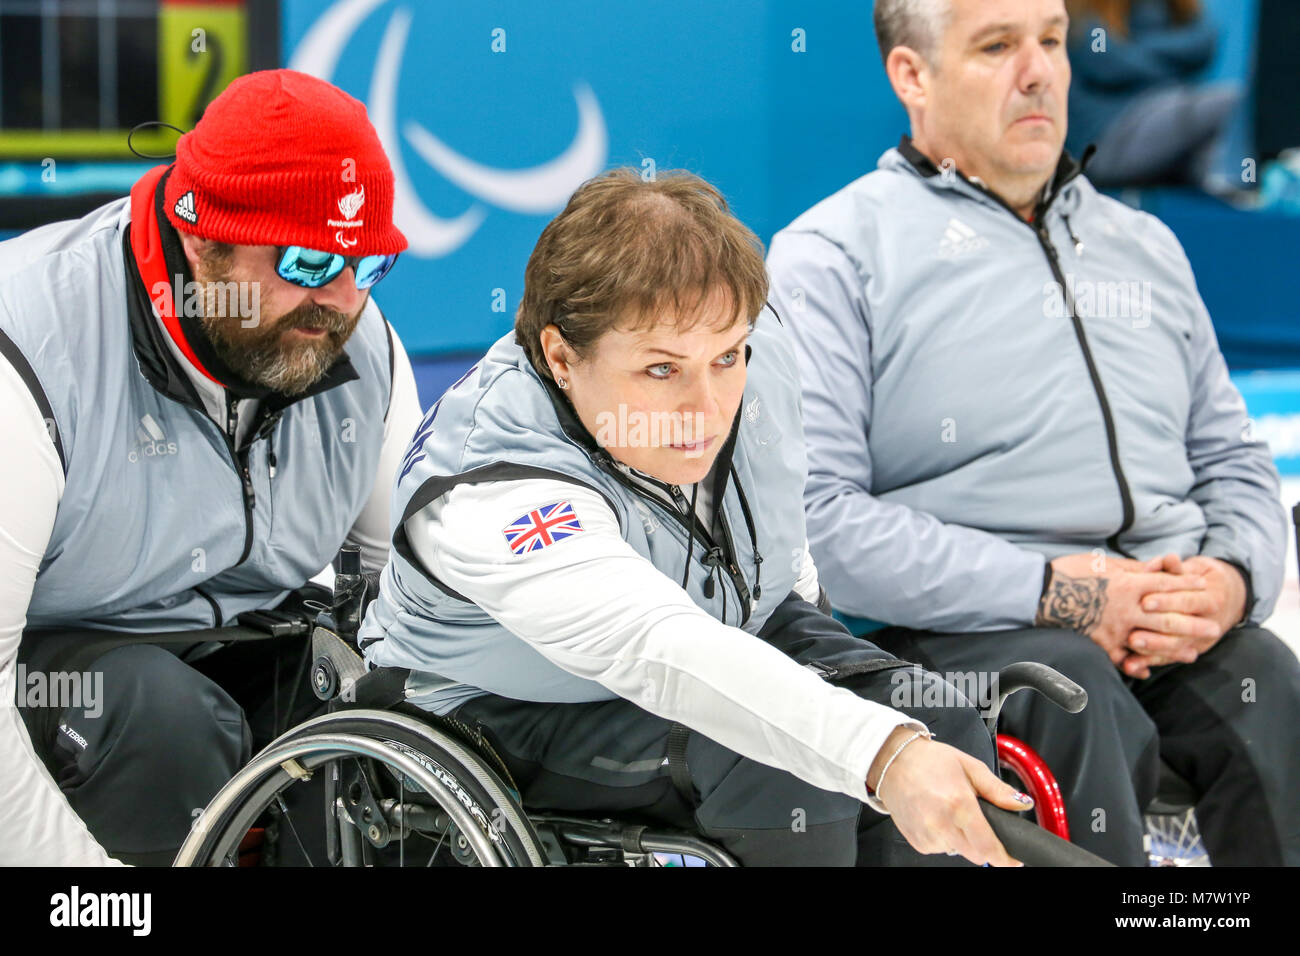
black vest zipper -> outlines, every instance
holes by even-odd
[[[249,459],[252,446],[263,438],[268,438],[282,415],[282,410],[268,413],[264,403],[259,409],[259,419],[253,431],[253,436],[242,450],[237,449],[235,439],[237,430],[236,399],[227,392],[227,426],[222,434],[238,475],[241,479],[245,522],[245,542],[240,558],[232,567],[240,566],[250,556],[254,534],[254,519],[253,514],[256,504],[256,494],[251,478]]]
[[[253,512],[256,504],[255,491],[252,483],[249,469],[248,454],[251,442],[240,452],[236,445],[236,436],[238,423],[237,408],[237,400],[231,393],[226,394],[226,428],[222,432],[242,485],[241,490],[245,521],[245,540],[243,549],[240,557],[234,566],[238,566],[246,560],[251,552],[254,528]]]
[[[754,560],[756,576],[755,585],[753,591],[753,598],[755,602],[761,600],[762,591],[761,584],[761,566],[764,560],[758,546],[756,528],[748,502],[741,485],[733,463],[730,466],[730,474],[735,484],[738,498],[754,552]],[[724,533],[731,547],[734,555],[735,550],[730,531],[723,514],[722,524]]]
[[[715,568],[723,567],[730,576],[740,598],[742,610],[742,624],[748,619],[750,611],[750,591],[736,560],[736,549],[728,526],[722,501],[714,500],[714,506],[721,520],[725,549],[719,548],[711,535],[706,534],[702,524],[682,493],[678,485],[668,486],[668,490],[679,507],[687,509],[698,530],[698,536],[709,546],[703,563],[710,567],[710,576]]]
[[[750,615],[752,603],[758,597],[752,594],[736,559],[737,551],[727,517],[719,499],[718,518],[726,550],[718,552],[724,564],[722,565],[733,580],[742,603],[743,617],[742,624]],[[762,560],[752,533],[751,540],[754,547],[756,570]],[[737,479],[737,491],[742,501],[742,508],[746,507],[743,500],[743,496]],[[720,491],[725,494],[725,484],[721,484]]]
[[[596,451],[592,456],[595,463],[621,484],[645,500],[655,505],[662,511],[669,514],[690,536],[692,527],[687,522],[687,511],[695,529],[695,534],[707,547],[706,555],[711,552],[723,553],[690,507],[679,486],[665,484],[647,476],[647,480],[666,491],[682,511],[667,508],[663,500],[630,480],[619,470],[612,457],[606,451]],[[750,616],[749,589],[734,557],[734,547],[727,532],[729,556],[724,553],[728,575],[741,598],[742,626]],[[726,528],[725,512],[719,499],[714,505],[722,515],[724,532]]]
[[[748,620],[762,592],[757,583],[761,580],[761,554],[759,550],[754,527],[749,517],[748,506],[734,466],[734,450],[738,437],[741,418],[738,410],[726,441],[714,466],[717,472],[713,490],[713,522],[719,526],[726,549],[725,553],[716,549],[708,556],[716,562],[711,569],[724,565],[735,586],[741,606],[742,625]],[[735,480],[737,495],[744,513],[754,552],[756,583],[752,595],[739,564],[738,553],[724,506],[728,480]],[[746,357],[748,361],[750,351],[747,345]]]

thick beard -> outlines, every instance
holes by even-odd
[[[203,286],[204,310],[201,322],[217,356],[240,377],[249,382],[288,396],[301,394],[321,379],[338,358],[361,314],[349,318],[346,314],[309,302],[268,323],[263,316],[256,327],[244,329],[239,315],[230,315],[221,302],[222,291],[218,284],[233,281],[218,256],[216,262],[204,262],[195,279]],[[326,330],[326,335],[317,341],[307,340],[291,345],[281,341],[285,332],[298,326]]]

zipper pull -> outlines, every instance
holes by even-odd
[[[701,560],[710,570],[703,587],[703,594],[708,599],[713,599],[716,589],[715,580],[719,567],[724,564],[725,560],[720,549],[715,547],[705,553]]]
[[[669,490],[676,505],[689,515],[689,504],[681,490],[680,486],[676,485],[671,485]]]
[[[1074,233],[1068,216],[1063,215],[1062,217],[1069,235],[1074,244],[1076,257],[1082,257],[1084,251],[1085,245]]]
[[[270,438],[280,418],[280,413],[277,413],[261,419],[254,435],[253,442]]]
[[[249,503],[249,509],[254,510],[256,501],[254,488],[251,479],[249,468],[246,462],[242,465],[242,476],[244,487],[244,491]]]
[[[268,449],[268,475],[271,480],[275,477],[277,461],[274,449],[274,428],[279,419],[279,412],[271,418],[267,433]]]

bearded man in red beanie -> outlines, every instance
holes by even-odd
[[[394,175],[361,103],[331,85],[301,73],[276,69],[236,79],[179,142],[175,163],[149,171],[126,197],[75,221],[48,224],[0,246],[0,569],[0,864],[169,864],[200,809],[262,742],[293,718],[276,694],[304,658],[305,637],[242,643],[150,643],[148,635],[229,626],[244,612],[274,612],[302,601],[306,583],[348,542],[360,547],[365,568],[382,568],[388,549],[388,505],[396,471],[421,414],[409,360],[370,294],[407,244],[392,220]]]

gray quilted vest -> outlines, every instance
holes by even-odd
[[[409,700],[440,714],[486,692],[520,700],[570,702],[612,699],[616,695],[599,684],[563,671],[472,603],[436,579],[413,552],[404,532],[404,520],[461,483],[545,477],[587,486],[601,494],[617,516],[627,544],[678,583],[686,573],[688,535],[685,514],[653,495],[638,491],[579,422],[556,387],[538,375],[510,332],[427,413],[406,455],[393,498],[394,548],[381,580],[380,596],[370,606],[359,636],[370,666],[402,666],[417,672],[408,686]],[[728,476],[714,535],[695,534],[687,590],[694,602],[718,620],[754,634],[792,590],[802,558],[805,535],[802,496],[806,468],[797,371],[786,328],[765,311],[750,336],[746,392],[715,474]]]
[[[138,632],[229,624],[242,611],[273,606],[331,561],[372,491],[391,386],[391,346],[387,326],[374,302],[369,302],[343,357],[309,393],[293,401],[274,394],[261,402],[261,420],[244,448],[235,450],[222,428],[207,416],[161,336],[165,334],[152,314],[128,241],[129,200],[123,198],[75,221],[53,224],[0,245],[0,350],[23,377],[47,420],[65,470],[66,486],[28,608],[28,627],[82,626]]]

